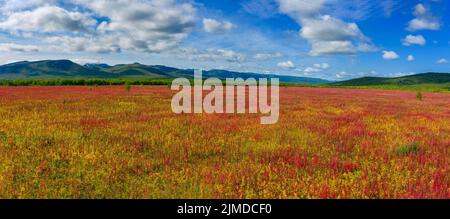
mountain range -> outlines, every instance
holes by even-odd
[[[0,66],[0,79],[36,79],[43,78],[47,79],[56,78],[92,78],[105,79],[128,78],[151,79],[171,79],[180,77],[193,78],[194,69],[181,69],[159,65],[145,65],[138,63],[116,65],[112,66],[105,64],[90,64],[80,65],[69,60],[44,60],[42,61],[35,61],[31,62],[27,61],[17,62]],[[325,80],[316,78],[300,77],[281,75],[236,72],[223,70],[209,70],[203,72],[203,78],[216,77],[220,79],[231,78],[241,78],[246,79],[251,77],[256,79],[263,78],[279,78],[280,82],[289,83],[321,84],[330,82]]]
[[[12,63],[0,66],[0,79],[6,80],[25,79],[68,79],[72,78],[91,79],[120,79],[125,78],[148,79],[171,79],[180,77],[189,78],[193,78],[194,69],[181,69],[159,65],[144,65],[139,63],[115,65],[113,66],[106,64],[89,64],[81,65],[68,60],[45,60],[41,61],[25,61]],[[329,84],[335,86],[362,86],[385,85],[405,85],[450,83],[450,73],[426,73],[393,78],[379,77],[365,77],[339,82],[334,82],[316,78],[289,76],[285,75],[263,74],[222,70],[209,70],[203,72],[203,78],[215,77],[220,79],[233,78],[253,78],[257,79],[264,78],[279,78],[280,82],[287,83],[318,84]]]

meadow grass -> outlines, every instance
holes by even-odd
[[[128,91],[122,86],[0,87],[0,198],[450,198],[449,192],[450,94],[424,92],[422,101],[416,101],[416,92],[352,89],[280,87],[281,108],[279,124],[271,125],[260,125],[260,115],[250,114],[193,114],[177,115],[171,112],[170,104],[173,93],[165,86],[134,86]]]

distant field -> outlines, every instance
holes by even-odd
[[[173,81],[169,79],[84,79],[34,79],[12,80],[0,80],[0,86],[99,86],[122,85],[165,85],[169,86]],[[380,85],[354,86],[330,84],[319,84],[311,85],[313,84],[290,83],[280,83],[280,86],[289,87],[305,87],[328,88],[341,88],[364,89],[398,90],[429,92],[435,92],[450,93],[450,83],[430,84],[402,85],[396,85],[392,84]]]
[[[170,103],[173,92],[165,86],[132,86],[129,92],[122,86],[93,86],[31,87],[0,87],[0,198],[450,198],[449,148],[450,144],[450,94],[423,92],[422,102],[416,99],[416,92],[357,89],[282,87],[280,122],[270,126],[259,125],[259,115],[176,115],[171,112]]]

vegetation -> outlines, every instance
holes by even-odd
[[[422,101],[422,99],[423,97],[421,92],[419,92],[421,91],[417,92],[416,97],[417,100]]]
[[[167,85],[171,84],[172,80],[157,79],[159,80],[151,79],[33,79],[27,80],[0,80],[0,86],[70,86],[74,85],[93,86],[98,85],[96,86],[123,85],[127,84],[132,85]]]
[[[370,77],[366,77],[340,82],[333,83],[330,85],[339,86],[382,86],[391,85],[398,86],[428,84],[435,84],[450,83],[450,73],[425,73],[423,74],[419,74],[413,75],[394,78]]]
[[[125,85],[125,89],[128,93],[131,89],[131,86],[129,82],[126,82]]]
[[[450,134],[449,93],[428,93],[422,102],[415,99],[416,92],[409,92],[351,89],[284,87],[280,89],[281,110],[279,123],[268,126],[260,125],[260,114],[200,114],[178,115],[172,113],[170,105],[173,92],[165,86],[135,86],[128,92],[121,86],[20,87],[0,87],[0,194],[0,198],[445,198],[450,198],[449,138]]]
[[[409,144],[403,145],[398,148],[397,147],[396,154],[399,156],[405,156],[414,154],[418,153],[419,149],[418,144],[416,143],[411,143],[413,144]]]

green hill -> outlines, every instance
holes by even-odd
[[[450,82],[450,73],[425,73],[423,74],[419,74],[400,77],[393,78],[377,77],[366,77],[340,82],[332,83],[329,85],[338,86],[358,86],[393,85],[408,85],[431,84],[442,84]]]
[[[5,79],[16,79],[39,78],[46,78],[83,77],[95,77],[102,78],[107,77],[107,73],[95,69],[91,69],[77,64],[69,60],[48,60],[44,61],[29,62],[27,61],[22,62],[18,62],[0,66],[0,78]]]
[[[71,79],[75,78],[90,79],[172,79],[180,77],[193,78],[194,70],[190,69],[180,69],[159,65],[145,65],[138,63],[131,64],[110,66],[106,64],[87,64],[83,66],[75,63],[69,60],[44,60],[46,61],[27,62],[29,61],[18,62],[0,66],[0,80],[35,79]],[[263,78],[279,78],[280,82],[289,83],[322,84],[329,81],[313,78],[276,75],[271,75],[252,73],[235,72],[223,70],[210,70],[203,73],[204,77],[216,77],[220,79],[233,78],[239,77],[246,79],[251,77],[256,79]]]

